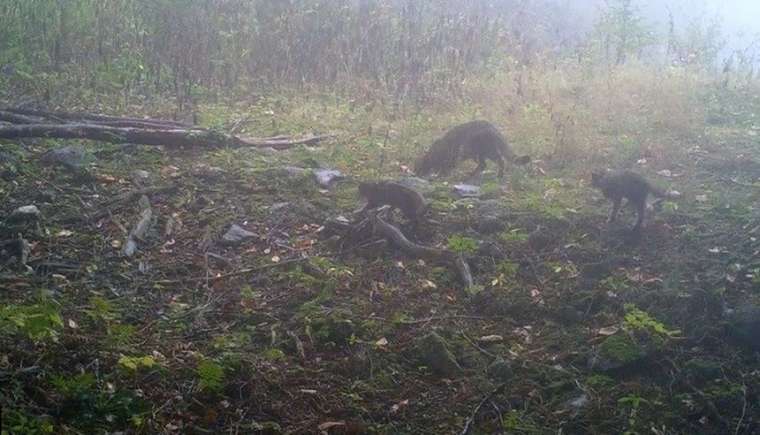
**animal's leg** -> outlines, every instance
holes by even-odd
[[[474,177],[475,175],[483,172],[483,171],[486,167],[486,161],[485,156],[481,155],[477,157],[478,161],[478,165],[477,166],[470,176],[470,177]]]
[[[496,160],[499,166],[498,176],[501,180],[504,176],[505,168],[505,160],[503,156],[501,156]]]
[[[614,199],[613,200],[613,206],[608,219],[608,222],[611,223],[615,221],[619,212],[620,208],[621,208],[622,198],[616,198]]]
[[[636,204],[637,214],[637,220],[633,230],[635,233],[641,229],[644,219],[646,210],[646,201],[642,201]]]

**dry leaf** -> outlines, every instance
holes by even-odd
[[[606,336],[610,336],[615,334],[621,329],[617,326],[611,326],[607,327],[603,327],[596,331],[598,335]]]
[[[388,341],[385,337],[383,337],[375,342],[375,346],[379,347],[383,347],[387,346],[389,342]]]
[[[504,341],[504,337],[500,335],[487,335],[489,336],[484,336],[479,338],[478,341],[482,343],[497,343],[502,342]]]
[[[436,289],[437,289],[437,285],[433,282],[429,280],[423,280],[423,288]]]
[[[271,259],[271,261],[274,263],[279,263],[281,261],[280,257],[275,255],[275,257],[274,255]]]
[[[394,414],[401,410],[401,408],[408,406],[409,402],[409,400],[407,399],[393,405],[390,410],[391,414]]]

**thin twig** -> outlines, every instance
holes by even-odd
[[[463,315],[452,315],[448,316],[438,316],[425,318],[421,319],[411,320],[389,320],[384,318],[372,316],[371,319],[402,324],[405,325],[412,325],[431,322],[434,321],[453,320],[457,319],[476,320],[489,320],[488,318],[479,316]]]
[[[496,359],[498,358],[498,356],[484,349],[479,346],[472,340],[469,337],[464,331],[460,331],[461,334],[466,341],[477,350],[487,356],[491,358]]]
[[[742,413],[740,418],[736,426],[734,433],[734,435],[738,435],[739,432],[743,423],[744,418],[745,418],[747,406],[747,389],[746,385],[742,385],[743,399],[743,404]]]
[[[470,431],[475,420],[479,412],[483,405],[491,400],[494,396],[502,391],[506,386],[506,384],[501,384],[492,391],[480,401],[467,420],[463,429],[459,435],[467,435]]]

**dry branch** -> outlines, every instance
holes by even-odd
[[[3,110],[0,110],[0,121],[3,121],[14,124],[33,124],[42,122],[42,119],[18,114]]]
[[[293,138],[285,136],[266,138],[245,138],[175,122],[160,119],[119,117],[87,113],[73,113],[11,108],[0,110],[0,120],[13,125],[0,127],[0,139],[12,139],[34,137],[66,139],[83,139],[114,143],[133,143],[147,145],[161,145],[179,147],[185,146],[192,147],[269,147],[280,150],[290,148],[297,145],[313,145],[331,136],[309,136],[302,138]]]
[[[134,143],[146,145],[161,145],[173,147],[218,147],[222,146],[239,147],[269,147],[277,149],[285,149],[302,144],[316,144],[329,136],[312,136],[300,139],[265,139],[240,138],[209,130],[193,129],[152,129],[128,127],[114,127],[90,124],[27,124],[0,127],[0,139],[12,139],[34,137],[39,137],[65,139],[85,139],[113,143]]]
[[[145,118],[121,117],[88,113],[80,113],[58,112],[28,109],[14,108],[9,108],[5,111],[21,115],[51,120],[60,123],[70,122],[79,123],[96,123],[107,124],[113,122],[123,122],[146,123],[150,124],[176,128],[190,128],[193,126],[176,121]]]

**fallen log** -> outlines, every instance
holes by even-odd
[[[298,139],[286,138],[241,138],[210,130],[194,129],[151,129],[128,127],[114,127],[91,124],[28,124],[0,127],[0,139],[11,139],[35,137],[67,139],[80,139],[93,140],[112,143],[134,143],[146,145],[160,145],[174,147],[268,147],[280,150],[290,148],[297,145],[313,145],[332,136],[311,136]]]
[[[77,123],[98,123],[123,122],[146,123],[150,124],[176,128],[193,128],[189,124],[168,120],[146,118],[122,117],[81,112],[62,112],[15,108],[8,108],[4,110],[16,114],[52,120],[58,123],[72,122]]]
[[[14,124],[31,124],[40,123],[44,121],[40,118],[34,117],[13,113],[8,111],[0,110],[0,121],[3,121]]]
[[[410,242],[398,228],[386,222],[376,213],[368,213],[368,217],[376,233],[384,237],[408,254],[417,257],[437,261],[445,262],[454,267],[466,289],[472,288],[474,283],[470,269],[468,264],[461,255],[449,250],[433,248]]]

